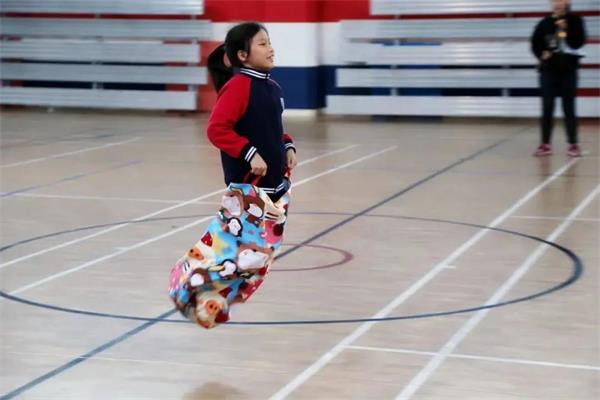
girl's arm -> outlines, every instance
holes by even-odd
[[[208,122],[207,135],[212,144],[230,156],[236,158],[242,158],[249,163],[256,153],[257,149],[249,143],[248,139],[239,135],[234,131],[234,127],[238,120],[242,117],[246,110],[248,105],[251,80],[243,78],[232,78],[221,90]]]

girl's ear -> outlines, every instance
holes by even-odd
[[[242,50],[238,50],[237,54],[238,58],[242,63],[246,61],[248,57],[248,53],[246,51]]]

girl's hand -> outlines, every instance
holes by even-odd
[[[251,170],[250,172],[254,175],[259,176],[265,176],[267,172],[267,165],[263,158],[257,152],[252,158],[250,162]]]
[[[286,154],[287,160],[287,167],[291,170],[296,167],[297,163],[297,160],[295,151],[292,149],[288,149]]]

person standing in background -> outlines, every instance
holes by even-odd
[[[533,155],[538,156],[547,156],[553,154],[551,145],[555,100],[556,96],[561,96],[567,136],[568,146],[567,155],[574,157],[581,157],[581,150],[578,142],[577,121],[575,103],[577,87],[577,72],[581,56],[577,51],[585,44],[586,36],[584,22],[580,16],[571,13],[570,6],[570,0],[552,0],[553,14],[545,17],[537,24],[531,38],[531,47],[532,51],[539,61],[540,85],[542,104],[541,131],[541,143]]]

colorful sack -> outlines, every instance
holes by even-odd
[[[176,307],[184,316],[206,328],[212,328],[228,320],[230,307],[234,303],[245,302],[262,283],[275,257],[275,252],[281,247],[289,200],[289,191],[274,204],[262,189],[250,184],[235,184],[231,183],[223,196],[220,210],[211,221],[201,239],[175,265],[171,270],[169,295],[174,302]]]

